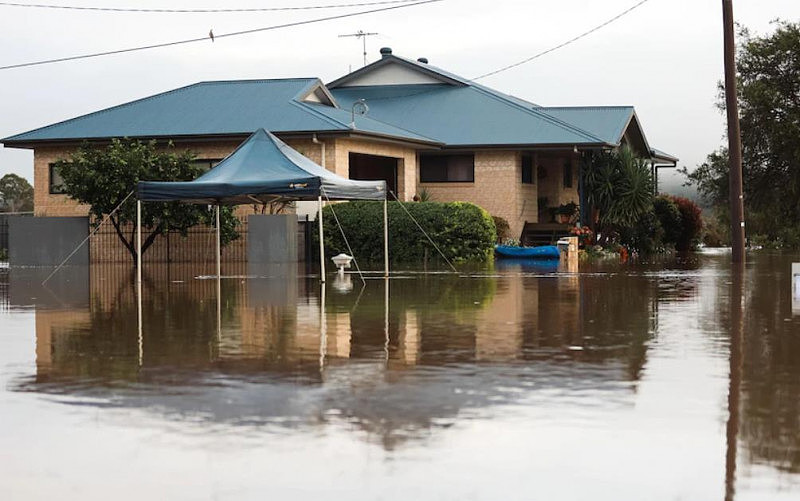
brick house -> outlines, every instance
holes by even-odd
[[[400,200],[410,200],[424,189],[437,201],[470,201],[507,220],[513,235],[521,235],[528,228],[550,223],[551,211],[542,209],[580,200],[580,171],[583,160],[594,151],[629,145],[638,155],[651,160],[654,172],[658,165],[675,165],[677,159],[650,147],[633,107],[545,107],[502,93],[428,64],[427,59],[411,60],[393,55],[391,49],[383,48],[382,59],[327,84],[316,78],[203,82],[113,107],[0,140],[7,147],[34,150],[34,203],[36,216],[86,216],[87,210],[60,192],[58,175],[51,166],[86,140],[102,144],[115,137],[154,139],[194,151],[199,162],[210,167],[230,153],[253,131],[263,126],[310,159],[340,175],[356,179],[385,179]]]

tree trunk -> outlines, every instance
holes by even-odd
[[[122,230],[120,222],[112,216],[110,219],[117,235],[119,239],[128,250],[132,258],[134,267],[137,267],[137,252],[136,247],[133,242],[136,234],[136,226],[134,223],[131,238],[127,239]],[[147,237],[143,243],[141,251],[143,256],[149,247],[153,244],[155,240],[163,231],[162,225],[159,223]]]

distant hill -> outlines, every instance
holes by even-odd
[[[693,201],[699,205],[705,208],[701,198],[695,187],[691,186],[683,186],[686,181],[686,177],[678,172],[677,169],[660,169],[658,177],[658,192],[687,198]]]

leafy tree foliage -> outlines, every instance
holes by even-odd
[[[737,54],[739,97],[742,137],[744,199],[749,234],[759,233],[771,240],[780,239],[787,229],[797,227],[800,222],[800,23],[777,22],[777,29],[769,36],[754,36],[745,29],[741,30]],[[705,201],[727,212],[728,196],[728,151],[723,148],[708,156],[707,161],[690,173],[683,169],[690,183],[696,185]],[[724,98],[720,95],[717,106],[724,109]]]
[[[27,212],[33,210],[33,188],[27,180],[15,174],[11,173],[3,176],[0,180],[0,212]]]
[[[203,173],[202,168],[193,163],[193,154],[187,151],[174,152],[171,145],[165,150],[157,148],[155,141],[145,142],[114,139],[107,147],[101,148],[85,143],[67,159],[56,162],[54,166],[63,178],[63,186],[67,194],[79,202],[89,205],[94,224],[99,225],[105,216],[111,214],[109,218],[120,240],[130,252],[132,258],[136,263],[136,205],[133,196],[115,212],[114,211],[135,188],[138,181],[190,181]],[[177,232],[185,236],[189,228],[200,223],[210,225],[214,223],[214,213],[207,207],[176,202],[142,204],[142,223],[147,232],[142,244],[142,254],[152,245],[158,236],[168,231]],[[221,211],[221,238],[224,245],[239,236],[236,230],[237,220],[233,215],[232,209],[226,208]]]

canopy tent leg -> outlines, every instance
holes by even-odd
[[[138,331],[137,342],[139,350],[139,367],[142,367],[142,360],[144,353],[144,346],[142,334],[142,201],[137,199],[136,204],[136,316]]]
[[[221,277],[221,242],[220,219],[220,207],[218,203],[216,206],[216,271],[217,278]]]
[[[220,215],[220,207],[217,203],[215,216],[216,218],[216,286],[217,308],[217,333],[218,341],[221,341],[221,238]]]
[[[320,279],[322,283],[325,283],[325,267],[324,248],[324,244],[323,221],[322,222],[323,212],[322,213],[323,206],[322,197],[321,194],[318,198],[318,224],[319,230],[320,264]]]
[[[142,256],[141,221],[141,201],[137,200],[137,257],[137,284],[141,285],[142,279]]]
[[[388,199],[385,198],[384,203],[383,211],[384,241],[384,274],[385,278],[389,278],[389,267],[388,244]]]
[[[137,273],[137,319],[138,335],[137,339],[138,349],[138,364],[141,368],[143,361],[143,342],[142,307],[142,253],[141,226],[141,201],[137,200]]]

